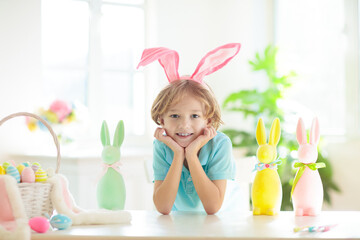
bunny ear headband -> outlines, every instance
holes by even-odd
[[[232,58],[236,56],[240,49],[241,45],[240,43],[231,43],[219,47],[209,52],[202,58],[197,67],[194,73],[190,76],[181,76],[180,78],[178,71],[179,57],[178,53],[174,50],[169,49],[161,47],[159,48],[150,48],[144,50],[139,64],[137,68],[141,66],[145,66],[151,63],[157,59],[163,68],[170,83],[180,79],[192,80],[199,83],[203,83],[203,78],[208,75],[220,69],[226,65]]]

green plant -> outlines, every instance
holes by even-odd
[[[225,100],[222,107],[226,111],[231,111],[241,113],[245,118],[249,117],[253,117],[254,121],[254,127],[251,131],[247,131],[235,129],[226,129],[222,131],[229,136],[232,141],[234,147],[239,147],[246,148],[247,152],[246,156],[254,156],[258,147],[255,137],[255,129],[258,117],[263,117],[267,129],[269,129],[273,119],[277,117],[283,122],[288,113],[283,111],[278,105],[284,94],[291,87],[296,75],[293,71],[285,75],[279,75],[276,62],[277,48],[271,45],[265,48],[263,56],[256,52],[254,61],[248,61],[254,72],[265,72],[267,77],[263,79],[263,85],[267,85],[266,89],[260,90],[256,89],[242,90],[230,94]],[[283,162],[278,168],[283,190],[283,198],[281,210],[292,210],[292,204],[290,200],[290,193],[296,171],[293,167],[293,164],[296,160],[291,153],[298,149],[298,145],[295,134],[282,130],[281,138],[278,146],[279,157]],[[339,188],[333,180],[333,173],[331,165],[322,150],[320,143],[319,150],[318,162],[324,162],[327,167],[319,170],[324,189],[324,202],[331,205],[331,198],[329,193],[332,191],[340,192]]]

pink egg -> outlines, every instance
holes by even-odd
[[[35,175],[33,169],[30,167],[25,167],[22,172],[21,175],[21,181],[24,183],[34,183],[35,181]]]
[[[29,220],[29,225],[31,229],[39,233],[43,233],[47,232],[50,226],[50,224],[47,218],[43,217],[34,217]]]

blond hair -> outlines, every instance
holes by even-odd
[[[160,119],[169,109],[172,104],[177,104],[186,94],[190,94],[198,99],[205,106],[205,110],[204,117],[211,120],[211,125],[217,130],[223,122],[221,119],[221,113],[219,105],[217,101],[211,88],[207,85],[198,83],[192,80],[178,80],[169,84],[161,90],[154,101],[151,111],[151,116],[154,122],[158,125],[160,125]]]

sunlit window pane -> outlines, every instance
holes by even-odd
[[[107,4],[103,4],[101,10],[102,15],[101,22],[101,39],[102,61],[102,87],[106,97],[103,101],[107,118],[112,119],[122,119],[126,122],[127,130],[136,135],[141,135],[145,133],[145,118],[141,117],[144,113],[144,86],[143,77],[139,77],[135,72],[136,66],[139,60],[140,52],[144,47],[144,13],[143,9],[136,7]]]
[[[135,5],[139,5],[144,3],[144,0],[105,0],[102,2],[107,3],[123,4]]]
[[[143,135],[145,132],[145,111],[146,113],[145,104],[145,83],[144,74],[142,73],[136,73],[133,78],[134,80],[133,99],[134,108],[133,115],[133,122],[135,127],[134,127],[133,131],[135,135]]]
[[[46,80],[44,83],[44,88],[46,89],[48,97],[55,99],[61,99],[65,101],[70,102],[78,101],[82,103],[86,103],[87,78],[85,70],[79,70],[71,69],[67,70],[51,69],[47,69],[43,71],[43,76]]]
[[[121,119],[126,122],[127,132],[137,135],[143,135],[145,131],[144,117],[144,106],[145,98],[144,81],[143,74],[136,74],[134,77],[132,74],[120,72],[104,72],[102,76],[102,90],[104,93],[104,99],[102,99],[104,119],[113,119],[115,124],[117,120]]]
[[[144,17],[143,0],[111,0],[107,1],[95,0],[90,1],[78,0],[43,0],[42,5],[42,38],[44,90],[47,97],[63,99],[70,102],[79,101],[88,107],[92,115],[91,119],[95,125],[99,119],[105,119],[111,124],[116,124],[119,119],[123,119],[126,123],[127,135],[145,135],[145,119],[144,115],[145,91],[143,73],[136,73],[136,66],[144,46]]]
[[[106,108],[110,110],[107,112],[111,113],[111,109],[117,108],[117,109],[121,110],[121,108],[127,108],[132,107],[132,81],[131,77],[128,73],[114,72],[104,72],[102,76],[102,89],[104,93],[105,98],[105,102]]]
[[[111,69],[115,68],[121,70],[135,70],[138,59],[139,58],[138,51],[144,47],[144,14],[142,9],[135,7],[128,7],[113,5],[103,5],[102,10],[101,35],[102,51],[102,65],[104,69]]]
[[[46,66],[69,67],[85,67],[87,63],[89,35],[89,15],[88,4],[85,2],[64,0],[60,1],[56,0],[44,0],[42,3],[42,50],[43,64]]]
[[[344,2],[341,0],[325,0],[313,1],[309,0],[299,1],[295,1],[279,0],[277,5],[276,32],[276,43],[279,48],[279,60],[282,71],[294,70],[298,74],[298,78],[295,83],[289,96],[294,102],[289,105],[299,112],[304,118],[311,118],[316,115],[321,119],[322,132],[329,134],[343,134],[345,130],[345,58],[346,38],[344,35]]]
[[[43,68],[44,90],[46,96],[55,99],[61,99],[70,102],[79,101],[85,105],[87,102],[87,72],[89,32],[89,14],[88,3],[80,1],[73,1],[65,0],[61,1],[55,0],[46,0],[42,2],[42,58]]]

